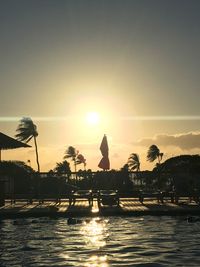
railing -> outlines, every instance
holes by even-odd
[[[171,202],[178,203],[181,197],[187,197],[199,204],[199,193],[194,191],[194,190],[188,193],[179,193],[180,188],[173,192],[167,189],[168,184],[164,187],[163,191],[158,192],[155,187],[148,185],[148,176],[153,182],[156,178],[152,178],[155,174],[152,172],[125,172],[121,171],[95,172],[82,171],[80,172],[72,172],[70,176],[67,174],[50,173],[44,172],[32,174],[29,180],[29,185],[23,184],[22,185],[16,183],[14,177],[6,177],[5,184],[5,193],[9,194],[11,199],[26,199],[31,201],[31,198],[38,200],[55,199],[59,200],[63,198],[71,199],[72,191],[83,189],[87,190],[92,189],[94,194],[95,190],[107,189],[108,190],[114,189],[118,190],[119,198],[126,197],[134,197],[139,199],[143,203],[147,197],[151,197],[156,199],[160,202],[163,202],[166,198],[170,198]],[[130,186],[127,182],[133,182]],[[17,184],[20,191],[16,189]],[[21,192],[27,192],[30,190],[28,194]],[[82,197],[77,195],[75,198]],[[19,176],[17,181],[20,182]],[[146,178],[146,185],[144,182]],[[65,180],[69,181],[67,184]]]
[[[99,205],[103,204],[104,205],[119,205],[121,199],[126,198],[135,199],[141,202],[141,204],[145,204],[145,200],[157,200],[158,203],[164,203],[165,201],[169,201],[175,204],[181,204],[180,200],[187,198],[189,202],[193,201],[200,205],[200,192],[196,191],[188,193],[182,193],[174,191],[164,192],[166,191],[135,191],[129,192],[129,195],[120,193],[116,190],[100,190],[96,191],[88,190],[79,190],[75,191],[71,191],[66,194],[49,194],[35,195],[30,193],[28,194],[5,194],[5,199],[10,200],[11,204],[18,202],[25,202],[31,204],[34,202],[38,202],[40,205],[46,201],[54,201],[57,203],[61,203],[61,201],[68,201],[70,205],[75,205],[77,199],[86,199],[91,207],[92,207],[94,198],[96,199]]]

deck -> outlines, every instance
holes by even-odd
[[[98,206],[97,199],[94,199],[93,205],[89,205],[88,201],[85,199],[78,199],[74,205],[69,205],[69,201],[66,199],[62,199],[61,202],[56,203],[56,201],[45,201],[44,203],[40,203],[36,200],[31,204],[24,200],[19,200],[15,203],[11,204],[10,200],[6,200],[5,205],[0,208],[0,219],[8,218],[29,217],[41,217],[45,216],[56,217],[80,217],[85,216],[89,217],[94,216],[123,216],[158,215],[200,215],[200,206],[193,201],[189,202],[187,198],[180,199],[179,204],[171,203],[170,199],[165,200],[164,203],[160,203],[155,199],[149,198],[145,200],[143,204],[136,198],[120,198],[120,206]]]

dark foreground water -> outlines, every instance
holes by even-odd
[[[91,267],[126,266],[200,266],[200,222],[192,223],[188,223],[184,217],[158,217],[147,216],[143,217],[110,217],[101,219],[93,218],[88,222],[84,222],[80,224],[68,225],[65,218],[53,219],[44,218],[30,219],[3,220],[0,224],[0,266],[35,266],[78,266],[82,267],[86,266]]]

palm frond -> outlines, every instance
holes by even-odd
[[[64,159],[71,158],[71,155],[65,154],[67,155],[64,155],[63,159],[64,157]]]
[[[73,146],[69,146],[65,152],[64,159],[68,158],[72,158],[72,160],[75,160],[77,154],[76,150]]]
[[[139,171],[140,169],[140,162],[139,155],[135,153],[133,153],[129,156],[128,160],[128,164],[127,162],[129,168],[131,169],[129,170],[134,170]]]
[[[128,164],[128,165],[131,171],[132,170],[138,170],[139,168],[138,164],[132,161],[131,163],[131,160]]]
[[[159,148],[155,145],[151,145],[149,148],[148,152],[147,153],[147,160],[151,162],[152,162],[156,159],[157,159],[160,153],[160,152]]]
[[[17,131],[17,134],[14,136],[20,141],[24,141],[29,142],[32,138],[33,137],[37,137],[38,135],[37,128],[34,124],[31,118],[25,117],[23,118],[22,118],[16,131]]]

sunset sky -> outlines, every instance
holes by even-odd
[[[39,129],[38,141],[41,170],[46,171],[54,168],[57,162],[61,162],[67,147],[71,145],[78,149],[87,159],[87,168],[97,170],[101,155],[99,148],[103,135],[107,135],[108,139],[111,168],[119,169],[126,163],[130,153],[138,153],[141,160],[141,170],[152,169],[156,164],[145,161],[149,145],[156,144],[164,154],[164,160],[172,156],[183,154],[198,154],[200,150],[200,56],[200,0],[49,0],[0,0],[0,7],[0,120],[0,131],[14,137],[19,120],[24,116],[30,116]],[[2,151],[2,160],[31,160],[31,166],[36,169],[34,145],[31,140],[32,148],[26,148],[9,151]],[[90,112],[97,114],[94,120],[87,117]]]

